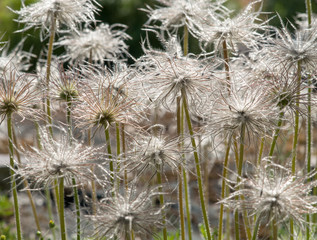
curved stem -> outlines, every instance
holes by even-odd
[[[211,236],[208,219],[203,192],[202,179],[200,165],[195,139],[190,117],[187,103],[186,94],[184,90],[182,90],[182,95],[184,107],[185,114],[189,132],[190,133],[191,141],[192,146],[194,151],[194,155],[196,170],[198,186],[200,201],[202,213],[203,215],[204,223],[207,235],[207,240],[211,240]]]
[[[7,127],[8,137],[9,151],[10,165],[11,169],[10,170],[11,178],[11,182],[12,186],[11,186],[13,194],[14,205],[15,219],[16,224],[17,238],[18,240],[22,240],[22,234],[20,218],[17,189],[15,177],[14,172],[14,148],[13,143],[12,124],[12,113],[8,113],[7,118]]]

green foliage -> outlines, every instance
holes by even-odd
[[[0,219],[4,219],[2,218],[13,216],[14,212],[13,210],[13,206],[11,202],[8,197],[4,196],[0,196]]]
[[[13,225],[10,225],[6,223],[1,221],[0,224],[0,231],[2,235],[1,234],[1,239],[12,240],[16,239],[16,237],[14,233],[14,229],[15,229]],[[5,238],[2,237],[4,236]]]
[[[180,239],[180,233],[178,229],[176,232],[168,232],[167,235],[167,240],[176,240]],[[162,240],[163,238],[163,233],[158,234],[160,235],[154,237],[155,240]]]
[[[204,224],[202,223],[199,224],[199,229],[201,237],[205,240],[207,240],[208,239],[206,229]],[[218,233],[217,229],[210,229],[210,232],[212,232],[212,236],[211,236],[213,240],[217,239],[218,235]]]

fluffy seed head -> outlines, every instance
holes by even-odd
[[[291,170],[267,159],[263,159],[261,166],[255,169],[255,174],[246,178],[242,178],[240,183],[235,186],[236,191],[231,194],[228,198],[222,200],[223,203],[234,209],[246,209],[251,216],[255,215],[262,220],[262,222],[268,223],[274,219],[277,220],[277,224],[283,222],[287,219],[293,219],[301,227],[305,226],[306,218],[306,214],[312,214],[317,212],[316,204],[317,200],[316,196],[311,196],[310,193],[312,189],[317,183],[316,181],[311,182],[307,182],[307,179],[311,178],[312,174],[305,176],[297,176],[292,174]],[[244,198],[237,198],[237,196],[244,196]]]
[[[72,179],[75,178],[77,185],[85,184],[92,180],[96,179],[95,175],[91,170],[91,166],[97,166],[106,159],[105,154],[102,153],[101,149],[86,146],[82,144],[75,139],[69,136],[68,135],[65,129],[59,128],[60,132],[59,138],[57,140],[53,139],[49,131],[44,128],[40,128],[41,148],[31,147],[31,150],[22,151],[25,157],[25,162],[20,165],[18,169],[14,170],[16,175],[22,178],[28,179],[32,185],[32,189],[41,189],[46,186],[54,186],[54,181],[64,177],[66,185],[73,186]]]
[[[88,23],[95,20],[94,14],[97,10],[96,3],[97,5],[97,1],[93,0],[41,0],[37,2],[28,6],[23,5],[23,7],[19,11],[11,10],[15,13],[19,15],[17,21],[26,25],[22,31],[27,30],[33,27],[37,27],[41,28],[41,38],[46,35],[47,31],[48,33],[53,24],[56,24],[56,30],[61,31],[61,26],[66,26],[66,28],[71,29],[76,31],[76,27],[82,22]]]
[[[126,27],[125,25],[117,24],[111,25],[105,24],[101,24],[94,29],[85,28],[82,32],[77,32],[73,33],[73,35],[62,38],[57,44],[66,47],[67,52],[64,58],[73,62],[81,62],[85,60],[90,60],[95,62],[104,63],[104,61],[112,61],[116,60],[121,57],[125,56],[129,56],[128,47],[125,42],[127,40],[131,37],[125,33]]]
[[[91,215],[85,216],[94,223],[95,229],[94,236],[99,238],[106,237],[107,239],[111,239],[115,236],[119,238],[124,237],[134,231],[136,235],[145,237],[148,235],[153,236],[155,230],[162,228],[164,225],[162,219],[162,213],[166,206],[166,205],[160,207],[154,206],[154,200],[160,193],[157,188],[150,189],[140,192],[135,189],[137,187],[130,187],[125,194],[121,195],[120,193],[115,194],[115,196],[107,197],[101,200],[97,205],[97,215]]]
[[[4,72],[0,73],[0,123],[9,115],[16,114],[23,118],[27,117],[31,117],[35,119],[40,117],[40,111],[34,108],[41,100],[40,96],[40,92],[35,88],[35,77],[29,74],[19,72],[14,69],[5,69]]]

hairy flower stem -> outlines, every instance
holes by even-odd
[[[77,240],[80,240],[81,238],[81,228],[80,221],[81,223],[80,216],[80,205],[78,193],[78,189],[76,185],[76,181],[74,177],[73,176],[72,181],[74,194],[74,198],[76,210],[76,218],[77,236]],[[70,100],[68,98],[67,103],[66,118],[67,122],[67,126],[69,138],[69,145],[73,144],[72,143],[72,129],[71,112],[72,104]]]
[[[259,166],[261,162],[263,152],[265,140],[265,137],[262,137],[261,140],[260,146],[258,159],[257,164],[257,166]]]
[[[163,231],[163,240],[167,240],[167,236],[166,221],[166,215],[165,211],[161,214],[163,214],[162,218],[163,218],[162,222],[164,226]],[[156,176],[157,174],[157,182],[159,186],[158,190],[160,191],[158,192],[162,192],[162,176],[160,171],[157,171]],[[164,204],[164,197],[162,193],[161,193],[159,197],[160,199],[160,203],[162,207]],[[159,166],[158,167],[159,169]]]
[[[296,102],[295,121],[294,131],[294,135],[292,153],[292,172],[295,176],[296,170],[296,166],[297,148],[298,139],[299,129],[299,100],[297,97]],[[297,91],[297,95],[300,95],[301,74],[301,61],[298,61],[297,66],[297,87],[298,87]]]
[[[225,63],[225,68],[227,84],[228,90],[230,94],[230,75],[229,60],[230,60],[229,57],[229,52],[228,50],[226,41],[224,40],[222,44],[223,44],[223,56]]]
[[[46,99],[47,115],[49,127],[49,129],[51,136],[53,136],[52,123],[51,109],[50,105],[49,88],[50,81],[51,67],[51,61],[53,50],[53,46],[56,28],[56,19],[55,15],[56,14],[52,15],[52,24],[50,28],[50,35],[48,47],[47,60],[46,80],[46,90],[47,94]]]
[[[54,221],[52,209],[52,205],[50,193],[50,190],[48,186],[46,186],[45,189],[46,205],[47,203],[48,215],[50,220]],[[39,126],[38,122],[35,122],[36,134],[36,136],[38,148],[40,151],[42,148],[41,139],[40,135]],[[56,240],[55,228],[51,228],[52,236],[53,234],[53,239]]]
[[[189,198],[189,190],[187,178],[187,172],[183,167],[182,171],[184,187],[185,200],[186,210],[187,224],[188,232],[188,236],[189,240],[192,240],[191,219],[190,207]],[[179,107],[180,113],[179,111],[180,123],[179,121],[180,127],[180,132],[179,134],[181,138],[180,140],[183,150],[184,146],[184,106],[185,105],[181,104],[181,100],[179,97]],[[187,25],[184,25],[184,29],[183,50],[183,55],[187,57],[189,50],[189,34]],[[185,162],[185,154],[182,154],[182,158]]]
[[[239,183],[241,179],[242,173],[243,164],[244,156],[244,147],[245,135],[246,125],[243,123],[241,127],[240,137],[239,154],[238,167],[237,165],[238,172],[237,183]],[[243,217],[245,228],[247,235],[248,239],[251,239],[251,232],[249,224],[249,220],[248,220],[246,211],[244,208],[243,213]],[[239,224],[235,223],[236,230],[235,228],[236,235],[236,239],[238,239],[240,237],[238,233],[239,233]],[[237,210],[235,213],[235,221],[239,221],[239,213]],[[242,195],[241,198],[244,198]]]
[[[262,218],[257,218],[255,224],[253,231],[252,240],[256,240],[258,235],[260,225],[261,219]]]
[[[126,149],[125,136],[125,129],[124,131],[125,125],[122,123],[121,127],[121,131],[122,151],[124,155],[122,156],[124,157],[126,153]],[[128,169],[124,168],[124,185],[126,190],[128,190],[128,175],[127,170]]]
[[[23,183],[24,187],[26,190],[31,206],[34,218],[37,228],[37,229],[40,234],[40,236],[38,237],[42,237],[41,230],[37,213],[36,208],[31,192],[28,187],[29,185],[27,180],[25,179],[23,179]],[[20,144],[18,144],[14,128],[14,125],[12,125],[13,142],[16,147],[17,149],[19,145]],[[21,164],[21,158],[20,154],[18,150],[16,150],[15,153],[19,164]]]
[[[272,238],[273,240],[277,240],[278,238],[278,227],[276,219],[276,217],[274,217],[272,223],[272,232],[273,230],[272,235],[273,233]],[[292,230],[291,228],[290,231],[293,231],[294,229]]]
[[[269,156],[270,157],[272,157],[274,152],[275,146],[277,141],[278,135],[279,137],[279,132],[283,122],[284,113],[281,108],[280,110],[279,117],[276,129],[275,129],[273,138],[270,149]]]
[[[188,180],[187,175],[187,171],[184,167],[183,169],[183,174],[184,190],[185,200],[186,216],[187,220],[188,238],[190,240],[192,240],[192,236],[191,217],[189,191]],[[182,148],[184,148],[184,106],[182,103],[181,108],[181,119],[180,124],[181,136],[181,140]],[[185,154],[182,154],[182,157],[184,161],[186,161]]]
[[[117,149],[116,147],[117,153],[116,151],[117,156],[119,156],[120,156],[121,152],[120,135],[120,128],[119,123],[116,123],[116,142],[117,146],[116,144]],[[116,176],[119,176],[120,170],[120,158],[118,157],[117,162]],[[119,177],[116,177],[116,185],[117,191],[119,191],[120,185],[120,181]]]
[[[112,157],[111,143],[110,139],[109,128],[105,128],[106,146],[107,144],[107,152],[109,156],[108,156],[110,160],[110,164],[109,166],[111,177],[112,189],[114,186],[114,169]]]
[[[189,50],[188,51],[189,47],[189,34],[187,25],[184,25],[184,32],[183,47],[183,53],[185,57],[188,54]]]
[[[74,198],[76,210],[76,219],[77,217],[76,221],[77,233],[77,240],[80,240],[81,238],[81,232],[80,215],[81,215],[80,212],[80,205],[78,192],[78,188],[76,186],[76,181],[74,177],[72,179],[72,184],[74,185],[73,189],[74,193]]]
[[[181,164],[179,164],[178,168],[179,172],[178,177],[178,193],[179,207],[180,221],[181,235],[181,239],[184,240],[185,240],[185,226],[184,215],[183,196],[183,184],[182,171],[183,169]],[[181,131],[182,133],[181,127],[183,127],[183,124],[182,126],[181,121],[183,121],[182,114],[181,115],[182,108],[180,103],[181,101],[180,97],[178,97],[177,100],[177,135],[180,137],[178,145],[180,153],[182,150],[182,142]]]
[[[203,215],[204,223],[207,235],[207,240],[211,240],[211,236],[208,219],[203,192],[202,179],[200,165],[199,159],[197,151],[197,148],[194,136],[194,134],[192,126],[187,103],[186,93],[183,89],[182,91],[182,95],[184,107],[185,114],[189,132],[190,133],[191,141],[192,146],[194,151],[194,155],[196,170],[198,186],[200,201],[202,213]]]
[[[228,140],[226,151],[224,165],[223,164],[222,182],[221,199],[224,199],[225,197],[226,182],[228,166],[230,149],[231,143],[231,139]],[[219,220],[218,231],[218,240],[222,240],[223,226],[223,220],[224,206],[222,203],[220,206]]]
[[[297,147],[299,130],[299,100],[297,97],[296,102],[295,121],[294,131],[294,135],[292,153],[292,174],[295,175],[296,173],[296,167]],[[301,61],[300,59],[297,63],[297,87],[298,87],[297,91],[297,95],[300,95],[301,74]],[[290,219],[290,240],[294,240],[294,223],[293,219]]]
[[[61,236],[61,240],[66,240],[67,238],[65,219],[64,212],[64,177],[61,177],[59,180],[59,210],[60,226]]]
[[[10,168],[11,180],[12,188],[14,203],[15,218],[16,226],[17,236],[16,236],[18,240],[22,240],[22,234],[20,218],[17,189],[14,173],[14,149],[13,142],[12,123],[12,114],[10,111],[7,115],[7,128],[8,138],[9,150],[10,164],[11,170]]]
[[[308,81],[308,85],[307,104],[308,104],[307,109],[307,159],[307,174],[310,174],[311,170],[311,160],[312,140],[312,129],[311,106],[311,98],[312,90],[311,85],[312,83],[311,78],[309,75]],[[311,0],[306,0],[306,5],[308,24],[308,28],[311,28],[312,17],[312,13]],[[310,238],[310,229],[309,224],[307,224],[306,231],[306,239],[309,240]],[[307,214],[306,219],[307,223],[310,223],[310,216],[311,215]],[[309,182],[312,179],[308,179]],[[316,221],[313,222],[316,223]]]

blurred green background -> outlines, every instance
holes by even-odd
[[[111,24],[116,23],[121,23],[127,25],[128,27],[127,33],[132,37],[132,40],[128,41],[130,52],[133,56],[138,57],[142,54],[140,43],[145,34],[141,29],[147,18],[146,13],[140,10],[140,8],[145,8],[146,5],[155,6],[155,0],[97,0],[103,6],[102,10],[97,17],[98,20]],[[29,50],[31,47],[34,54],[38,55],[42,48],[45,46],[46,42],[42,43],[39,40],[39,32],[35,30],[31,30],[21,33],[15,33],[13,32],[23,27],[13,20],[18,17],[7,8],[7,6],[18,11],[21,7],[21,0],[0,0],[0,38],[3,34],[2,40],[10,40],[10,48],[14,47],[22,39],[27,36],[24,49]],[[289,19],[291,22],[296,13],[301,12],[305,12],[305,0],[264,0],[264,4],[263,11],[273,13],[278,12],[284,20]],[[228,0],[227,4],[230,9],[238,9],[249,3],[249,0]],[[279,20],[276,18],[271,21],[271,25],[279,25]],[[316,0],[312,0],[313,10],[317,10],[317,5]],[[35,0],[24,0],[26,5],[37,1]],[[191,50],[195,52],[195,48]]]

